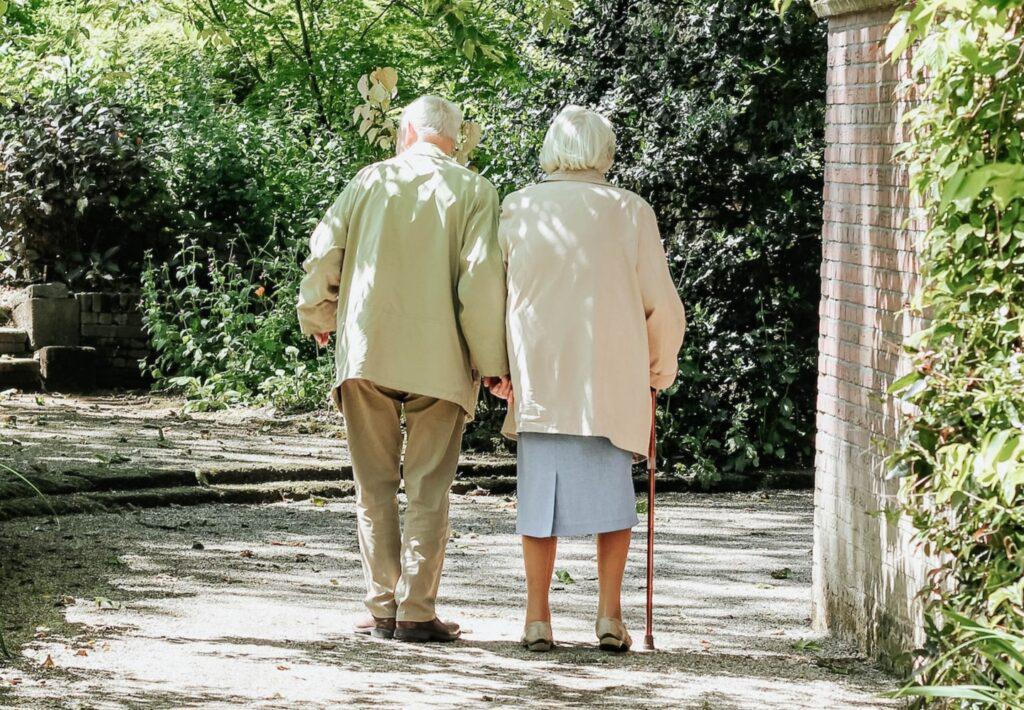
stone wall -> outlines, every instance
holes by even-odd
[[[140,297],[138,293],[108,293],[87,292],[74,294],[79,308],[80,332],[80,345],[95,347],[101,365],[98,379],[101,384],[112,386],[136,386],[142,383],[138,361],[148,355],[148,340],[142,328],[142,321],[139,307]]]
[[[884,394],[890,383],[907,369],[900,347],[903,338],[921,325],[903,311],[920,282],[914,240],[922,225],[911,218],[905,172],[893,162],[893,149],[903,138],[897,121],[908,106],[894,93],[904,65],[893,66],[885,61],[884,42],[893,9],[888,3],[868,0],[818,0],[814,9],[829,22],[822,281],[817,419],[813,617],[816,627],[857,641],[863,650],[903,667],[907,652],[920,639],[919,608],[913,599],[923,580],[922,559],[913,546],[909,522],[882,513],[892,502],[898,486],[885,480],[884,457],[901,421],[900,407]]]

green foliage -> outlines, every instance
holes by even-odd
[[[151,260],[142,275],[145,326],[156,354],[148,369],[157,386],[176,386],[188,396],[191,410],[217,409],[244,402],[268,402],[285,409],[304,407],[324,400],[331,381],[331,357],[318,357],[310,339],[301,337],[294,325],[294,306],[299,275],[294,259],[265,252],[253,255],[248,266],[241,266],[232,254],[222,260],[213,249],[205,250],[192,241],[185,243],[171,261],[155,266]]]
[[[892,475],[904,477],[903,504],[935,568],[927,577],[925,665],[905,694],[966,707],[1024,707],[1024,387],[1024,137],[1021,130],[1024,107],[1023,5],[1002,0],[925,0],[898,10],[887,46],[896,59],[913,46],[909,84],[920,101],[904,118],[911,137],[901,153],[911,172],[911,186],[925,207],[930,226],[923,242],[924,287],[917,307],[930,316],[929,326],[906,341],[913,369],[891,388],[910,405],[902,444],[890,460]]]
[[[14,104],[0,115],[0,254],[4,260],[3,275],[16,281],[55,275],[72,284],[96,287],[110,281],[120,272],[120,264],[138,263],[144,249],[157,245],[162,237],[158,212],[164,194],[154,173],[155,153],[151,132],[125,107],[105,101],[84,87],[76,87],[46,100]]]
[[[823,115],[824,34],[809,12],[794,10],[781,26],[766,1],[588,2],[517,0],[483,4],[434,0],[397,3],[300,0],[199,0],[70,3],[38,0],[15,5],[2,20],[9,41],[0,59],[0,104],[57,96],[69,85],[81,85],[159,136],[158,147],[144,161],[162,195],[151,211],[152,254],[144,279],[147,322],[157,354],[148,366],[159,387],[178,387],[192,397],[194,407],[218,407],[253,398],[289,406],[320,406],[328,367],[297,329],[292,298],[309,232],[348,178],[367,163],[387,155],[378,132],[374,145],[360,137],[352,116],[364,102],[358,79],[382,66],[397,69],[396,95],[389,74],[386,113],[427,90],[453,97],[485,131],[472,163],[505,193],[539,178],[537,151],[552,115],[569,100],[606,111],[618,127],[620,146],[615,181],[649,198],[658,213],[691,321],[679,385],[666,395],[659,418],[663,453],[704,479],[757,466],[806,463],[810,452]],[[474,448],[499,448],[503,408],[485,396],[465,441]]]
[[[658,216],[689,321],[679,380],[663,399],[659,423],[662,453],[684,462],[707,479],[721,470],[741,472],[752,467],[808,464],[812,452],[817,310],[819,288],[825,53],[824,27],[808,8],[794,8],[782,24],[766,0],[694,1],[690,2],[591,0],[583,4],[557,53],[571,69],[567,97],[562,89],[554,99],[599,107],[616,125],[619,141],[614,180],[648,199]]]

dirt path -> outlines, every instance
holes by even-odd
[[[0,533],[0,543],[12,559],[4,589],[9,635],[28,640],[16,665],[0,668],[0,706],[37,708],[353,707],[495,707],[531,704],[547,707],[797,708],[863,708],[895,705],[878,696],[896,684],[836,642],[818,638],[808,627],[812,500],[807,493],[666,496],[659,508],[658,652],[612,657],[593,650],[591,617],[596,594],[592,544],[587,540],[564,540],[557,568],[571,575],[572,583],[554,582],[555,632],[561,648],[550,654],[529,654],[516,647],[523,582],[514,527],[514,501],[498,497],[457,496],[453,505],[453,531],[442,594],[442,613],[469,628],[465,640],[450,646],[414,645],[358,638],[349,633],[349,621],[360,612],[361,576],[356,555],[353,504],[348,500],[319,505],[307,501],[259,506],[204,506],[64,517],[59,528],[38,518],[9,522]],[[631,630],[641,636],[643,559],[640,534],[629,567],[625,602]]]

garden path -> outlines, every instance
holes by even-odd
[[[352,499],[295,501],[260,505],[210,505],[62,516],[59,527],[41,516],[10,521],[0,527],[0,547],[9,561],[5,609],[36,629],[14,664],[0,667],[0,706],[42,708],[272,708],[371,707],[493,707],[531,705],[550,707],[794,708],[860,708],[897,706],[879,695],[896,684],[841,643],[820,637],[808,628],[812,501],[810,493],[668,494],[659,503],[657,651],[612,657],[592,647],[592,616],[596,590],[592,545],[574,539],[561,545],[553,599],[558,650],[549,654],[529,654],[516,646],[523,581],[514,529],[514,500],[501,496],[455,496],[453,504],[453,533],[442,591],[442,614],[468,628],[464,640],[452,645],[413,645],[353,637],[348,624],[360,611],[361,575],[357,559]],[[627,620],[635,636],[642,636],[643,533],[630,556],[626,589]]]

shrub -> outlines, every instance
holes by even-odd
[[[924,284],[918,307],[930,316],[930,325],[905,342],[914,368],[891,388],[911,405],[901,445],[891,458],[891,475],[904,477],[903,504],[932,563],[924,588],[926,645],[920,652],[926,662],[906,695],[954,699],[958,707],[1024,707],[1024,419],[1024,136],[1020,130],[1024,104],[1023,42],[1024,10],[1020,2],[929,0],[911,3],[897,13],[888,46],[896,60],[914,44],[907,88],[921,101],[904,118],[910,134],[902,154],[911,171],[911,187],[926,208],[930,227],[921,246]]]
[[[655,208],[690,322],[678,382],[664,397],[660,425],[662,452],[704,472],[808,463],[812,453],[820,250],[825,54],[825,29],[808,8],[793,8],[782,25],[768,2],[754,0],[678,3],[656,0],[629,3],[606,0],[583,2],[566,40],[554,51],[571,68],[568,89],[553,93],[556,101],[587,104],[604,112],[616,125],[619,143],[613,179],[645,197]]]
[[[295,325],[294,311],[300,270],[293,254],[275,255],[268,250],[257,254],[244,266],[232,255],[222,259],[213,249],[204,249],[193,241],[186,241],[171,261],[156,265],[151,259],[142,273],[143,318],[155,355],[146,366],[157,387],[173,387],[186,393],[191,411],[217,409],[244,402],[267,402],[286,409],[304,408],[325,400],[332,374],[332,358],[316,352],[311,339],[301,337]]]
[[[144,251],[167,239],[161,213],[164,195],[156,169],[157,151],[152,135],[137,115],[120,105],[103,101],[84,88],[66,90],[48,99],[15,104],[0,117],[0,254],[5,260],[3,275],[15,282],[54,276],[72,285],[87,284],[94,287],[109,282],[123,269],[139,264]]]

